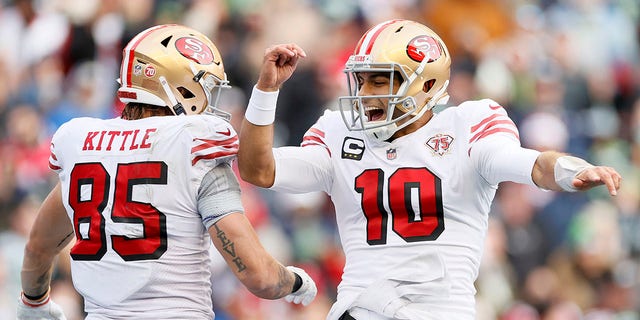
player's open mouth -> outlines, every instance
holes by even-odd
[[[365,112],[365,116],[367,117],[368,121],[377,121],[383,119],[384,115],[384,110],[378,108],[372,107],[366,107]]]

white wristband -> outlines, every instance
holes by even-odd
[[[583,170],[593,166],[583,159],[571,156],[560,156],[556,161],[554,168],[554,174],[556,183],[564,190],[570,192],[577,191],[573,185],[573,181],[576,175],[578,175]]]
[[[269,125],[273,123],[275,119],[275,114],[278,95],[280,91],[268,92],[263,91],[254,86],[245,114],[245,119],[251,123],[257,125]]]

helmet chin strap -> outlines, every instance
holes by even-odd
[[[186,116],[186,113],[181,103],[177,101],[176,97],[175,96],[172,92],[165,77],[160,75],[159,79],[162,86],[170,101],[172,105],[171,107],[176,115],[185,114]]]
[[[379,141],[384,141],[388,139],[399,130],[407,126],[421,118],[427,111],[439,104],[443,104],[447,103],[449,96],[445,94],[450,80],[446,80],[444,84],[418,113],[400,125],[395,122],[389,124],[385,126],[375,128],[365,131],[369,137]],[[411,99],[415,105],[415,100],[412,96]]]
[[[437,91],[427,104],[424,109],[430,110],[431,109],[437,105],[444,104],[448,103],[449,97],[446,93],[447,87],[448,89],[449,80],[446,80],[444,84],[441,88],[441,89]]]

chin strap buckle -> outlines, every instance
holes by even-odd
[[[174,113],[177,115],[184,114],[186,114],[186,112],[183,107],[181,103],[178,102],[177,104],[173,106]]]

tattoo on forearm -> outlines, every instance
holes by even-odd
[[[238,271],[242,271],[246,269],[246,265],[245,265],[240,257],[236,255],[234,243],[229,239],[227,237],[225,233],[216,225],[214,225],[216,230],[216,234],[217,238],[221,241],[223,247],[223,251],[233,258],[232,260],[237,267]]]
[[[33,289],[33,292],[42,293],[46,292],[48,290],[50,282],[51,274],[51,270],[48,270],[42,274],[36,279],[35,286]]]
[[[58,243],[57,247],[60,247],[64,245],[65,243],[66,245],[67,240],[73,235],[73,231],[68,234]]]

